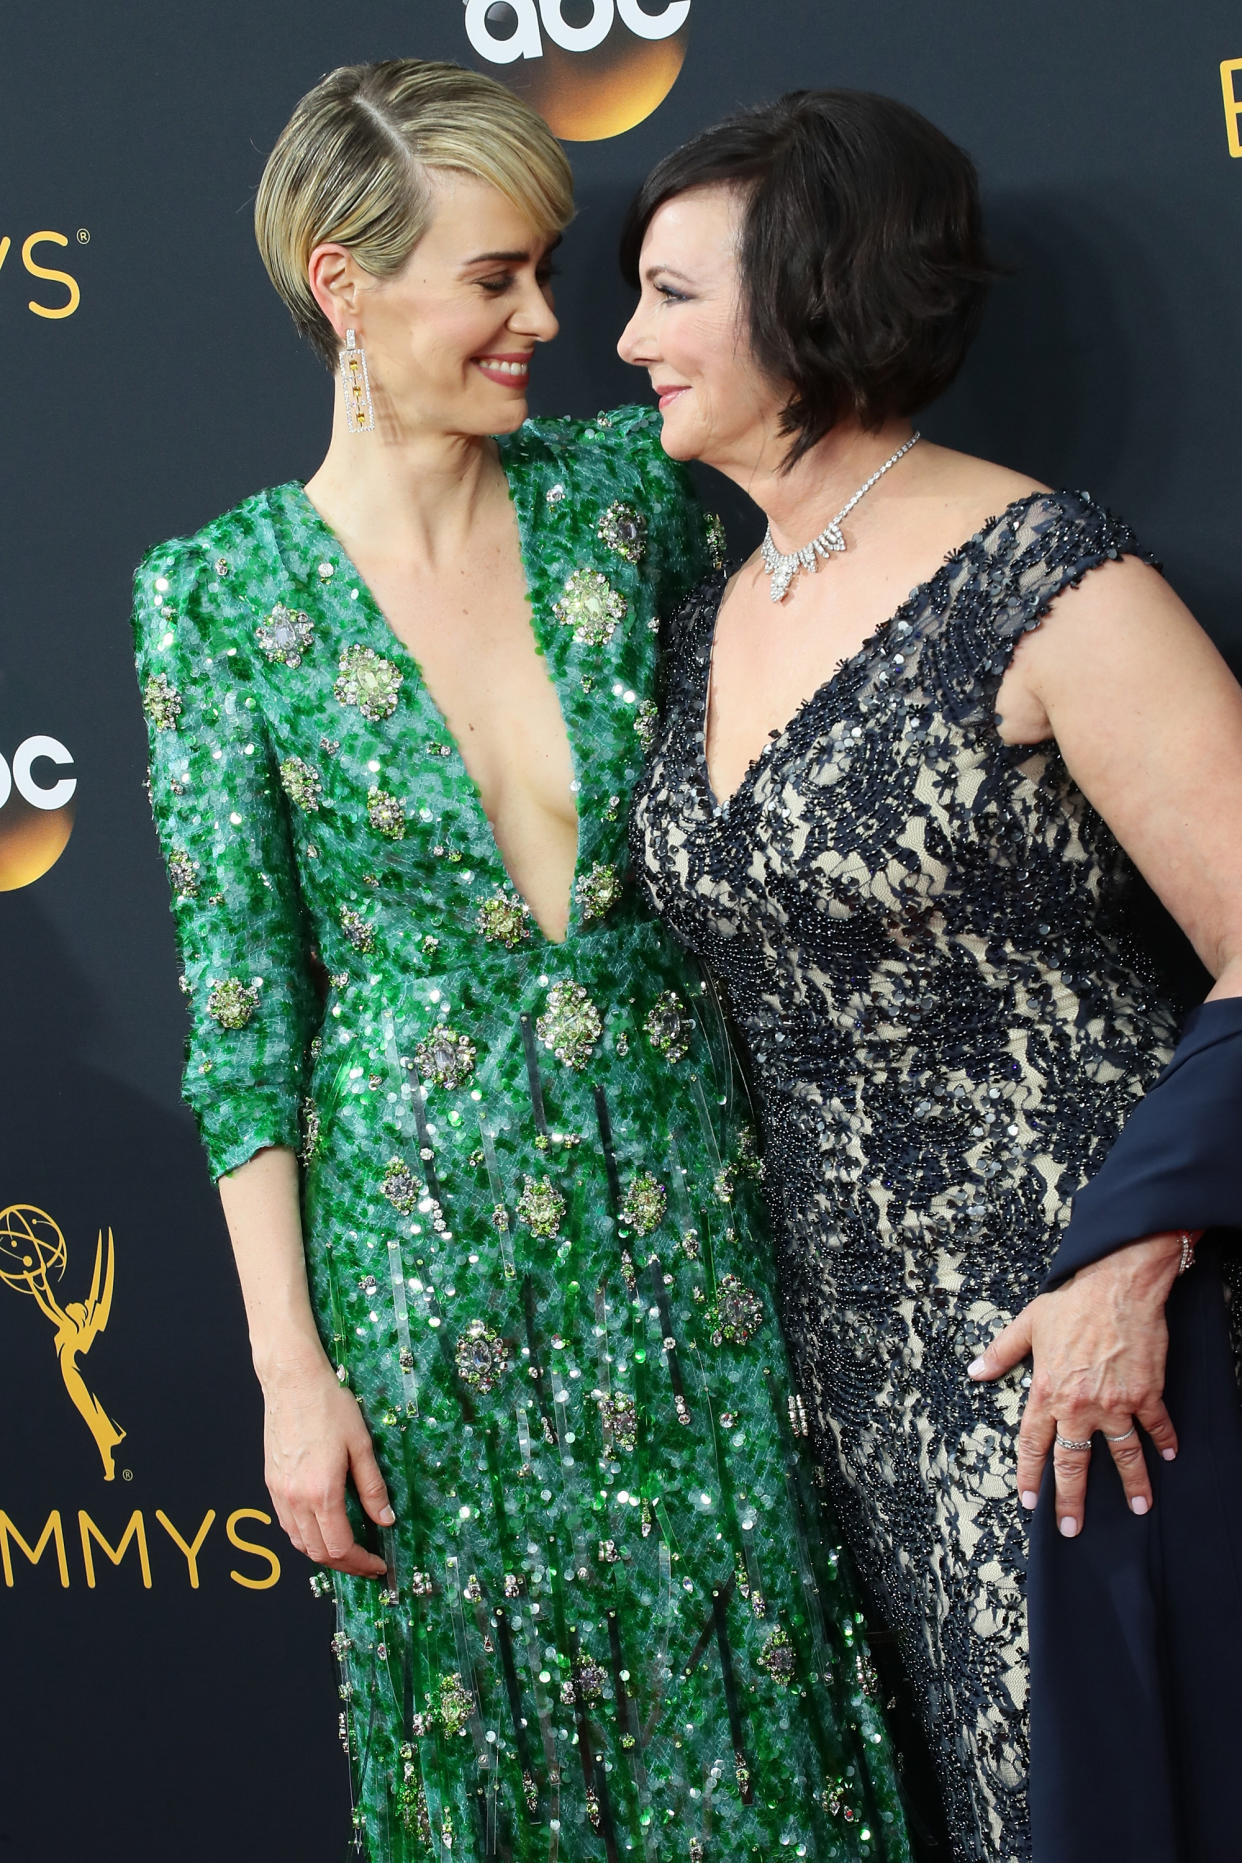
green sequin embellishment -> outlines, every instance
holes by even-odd
[[[553,605],[553,611],[561,624],[572,628],[574,640],[582,644],[599,647],[610,642],[618,624],[625,619],[627,608],[625,598],[612,588],[606,577],[597,570],[579,569],[566,580],[562,595]]]
[[[541,1041],[565,1064],[577,1070],[584,1069],[602,1032],[602,1019],[584,987],[573,982],[555,984],[549,991],[546,1012],[536,1021],[536,1031]]]
[[[392,840],[404,839],[407,823],[403,805],[396,796],[376,786],[372,786],[367,793],[367,813],[370,824],[378,833]]]
[[[183,708],[182,696],[164,673],[157,673],[148,679],[143,690],[143,705],[147,716],[158,730],[174,730]]]
[[[390,716],[396,707],[399,690],[403,682],[403,676],[396,666],[366,646],[353,645],[344,651],[339,660],[340,676],[334,684],[334,696],[344,706],[355,706],[369,721],[376,722]]]
[[[600,919],[618,902],[624,892],[617,867],[597,862],[587,874],[582,875],[575,883],[574,891],[584,925]]]
[[[749,1342],[766,1319],[762,1302],[735,1274],[724,1274],[719,1283],[716,1297],[707,1310],[707,1319],[711,1332],[712,1344],[719,1345],[726,1342],[743,1345]]]
[[[795,1653],[787,1633],[782,1628],[776,1628],[767,1639],[758,1658],[758,1664],[779,1684],[786,1687],[791,1686],[795,1678]]]
[[[399,1212],[407,1214],[414,1210],[423,1191],[423,1184],[398,1155],[389,1159],[380,1187],[381,1193]]]
[[[714,567],[717,571],[724,567],[727,557],[727,539],[723,521],[718,514],[707,514],[705,521],[705,530],[707,546]]]
[[[682,1004],[674,992],[666,991],[659,995],[642,1024],[649,1043],[670,1062],[675,1063],[683,1059],[689,1049],[689,1036],[693,1025],[683,1012]]]
[[[667,1192],[651,1173],[643,1171],[636,1176],[620,1205],[620,1217],[641,1237],[647,1236],[659,1226],[667,1210]]]
[[[659,714],[657,705],[653,700],[647,699],[640,703],[635,714],[633,728],[645,751],[649,750],[654,743],[657,731]]]
[[[196,897],[199,891],[198,866],[183,850],[174,850],[167,863],[170,880],[175,897],[182,899],[190,899]]]
[[[559,1234],[565,1216],[566,1204],[564,1197],[551,1181],[545,1178],[537,1179],[527,1176],[522,1193],[517,1202],[518,1215],[536,1236],[550,1240]]]
[[[446,1025],[438,1025],[415,1049],[415,1059],[420,1075],[447,1089],[457,1089],[474,1071],[477,1049],[470,1040]]]
[[[497,889],[493,896],[481,904],[476,915],[476,926],[487,941],[500,943],[509,950],[515,949],[530,936],[531,909],[514,893]]]
[[[648,525],[645,518],[632,506],[623,502],[614,502],[602,513],[597,523],[597,533],[601,541],[623,559],[636,565],[642,561],[646,551]]]
[[[368,954],[374,949],[374,929],[367,919],[354,908],[344,906],[340,909],[339,918],[341,927],[348,942],[361,954]]]
[[[454,1735],[464,1734],[474,1707],[473,1697],[464,1686],[459,1671],[439,1677],[436,1717],[447,1734]]]
[[[509,1350],[503,1338],[479,1318],[471,1321],[458,1341],[455,1352],[455,1362],[459,1374],[465,1383],[478,1392],[485,1395],[491,1392],[509,1366]]]
[[[601,1393],[597,1398],[606,1440],[612,1448],[629,1453],[635,1449],[637,1441],[637,1410],[634,1398],[626,1393]]]
[[[235,977],[224,980],[211,991],[207,999],[207,1011],[222,1028],[235,1032],[244,1028],[250,1021],[258,1005],[260,990],[258,982],[246,985]]]
[[[318,773],[309,763],[298,757],[289,758],[279,766],[280,781],[285,792],[293,802],[305,812],[312,813],[319,811],[322,796],[322,782]]]
[[[289,609],[284,603],[276,603],[266,620],[255,628],[256,640],[270,662],[282,664],[291,669],[299,667],[313,640],[313,627],[305,611]]]

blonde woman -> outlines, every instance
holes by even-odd
[[[568,166],[542,121],[494,82],[450,66],[400,61],[335,71],[301,102],[267,165],[256,207],[260,248],[277,289],[339,385],[328,456],[311,479],[259,493],[191,538],[158,547],[138,571],[136,624],[157,821],[169,871],[192,1024],[185,1087],[222,1192],[266,1404],[267,1482],[292,1544],[335,1574],[343,1733],[352,1761],[358,1848],[374,1862],[420,1857],[741,1859],[790,1852],[822,1860],[909,1856],[848,1585],[830,1555],[790,1414],[749,1142],[734,1113],[728,1051],[701,985],[643,907],[625,871],[628,799],[650,723],[655,623],[705,571],[710,535],[649,415],[626,409],[587,423],[525,420],[528,375],[555,330],[548,261],[572,210]]]

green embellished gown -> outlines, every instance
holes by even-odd
[[[532,421],[500,445],[519,525],[534,630],[570,734],[581,835],[567,939],[547,941],[509,880],[473,782],[411,658],[296,482],[256,495],[193,537],[156,548],[137,572],[138,669],[150,729],[152,802],[169,873],[191,1023],[184,1088],[217,1177],[271,1145],[299,1150],[311,1292],[326,1349],[363,1409],[398,1518],[375,1542],[389,1566],[382,1584],[334,1575],[341,1734],[351,1760],[356,1848],[373,1863],[432,1858],[723,1863],[788,1854],[829,1863],[896,1863],[909,1855],[889,1746],[849,1584],[806,1459],[777,1324],[753,1141],[738,1117],[736,1082],[715,1001],[642,904],[627,870],[626,815],[651,724],[657,622],[702,576],[716,541],[645,411],[623,410],[594,422]]]

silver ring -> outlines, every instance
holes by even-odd
[[[1133,1423],[1125,1432],[1118,1435],[1110,1435],[1105,1433],[1105,1440],[1109,1443],[1119,1443],[1124,1441],[1135,1435],[1136,1431],[1136,1427]]]
[[[1080,1441],[1066,1438],[1056,1432],[1055,1439],[1056,1445],[1064,1449],[1076,1451],[1090,1450],[1092,1446],[1092,1440],[1088,1439]]]

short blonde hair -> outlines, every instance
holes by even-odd
[[[427,171],[454,170],[492,184],[527,217],[538,236],[549,238],[560,232],[573,215],[572,178],[566,157],[541,116],[495,80],[453,64],[402,59],[338,68],[301,99],[265,165],[254,208],[256,236],[265,267],[297,326],[329,368],[334,368],[339,340],[309,290],[308,263],[311,252],[325,241],[340,242],[373,277],[389,278],[399,271],[426,230],[431,215]]]

